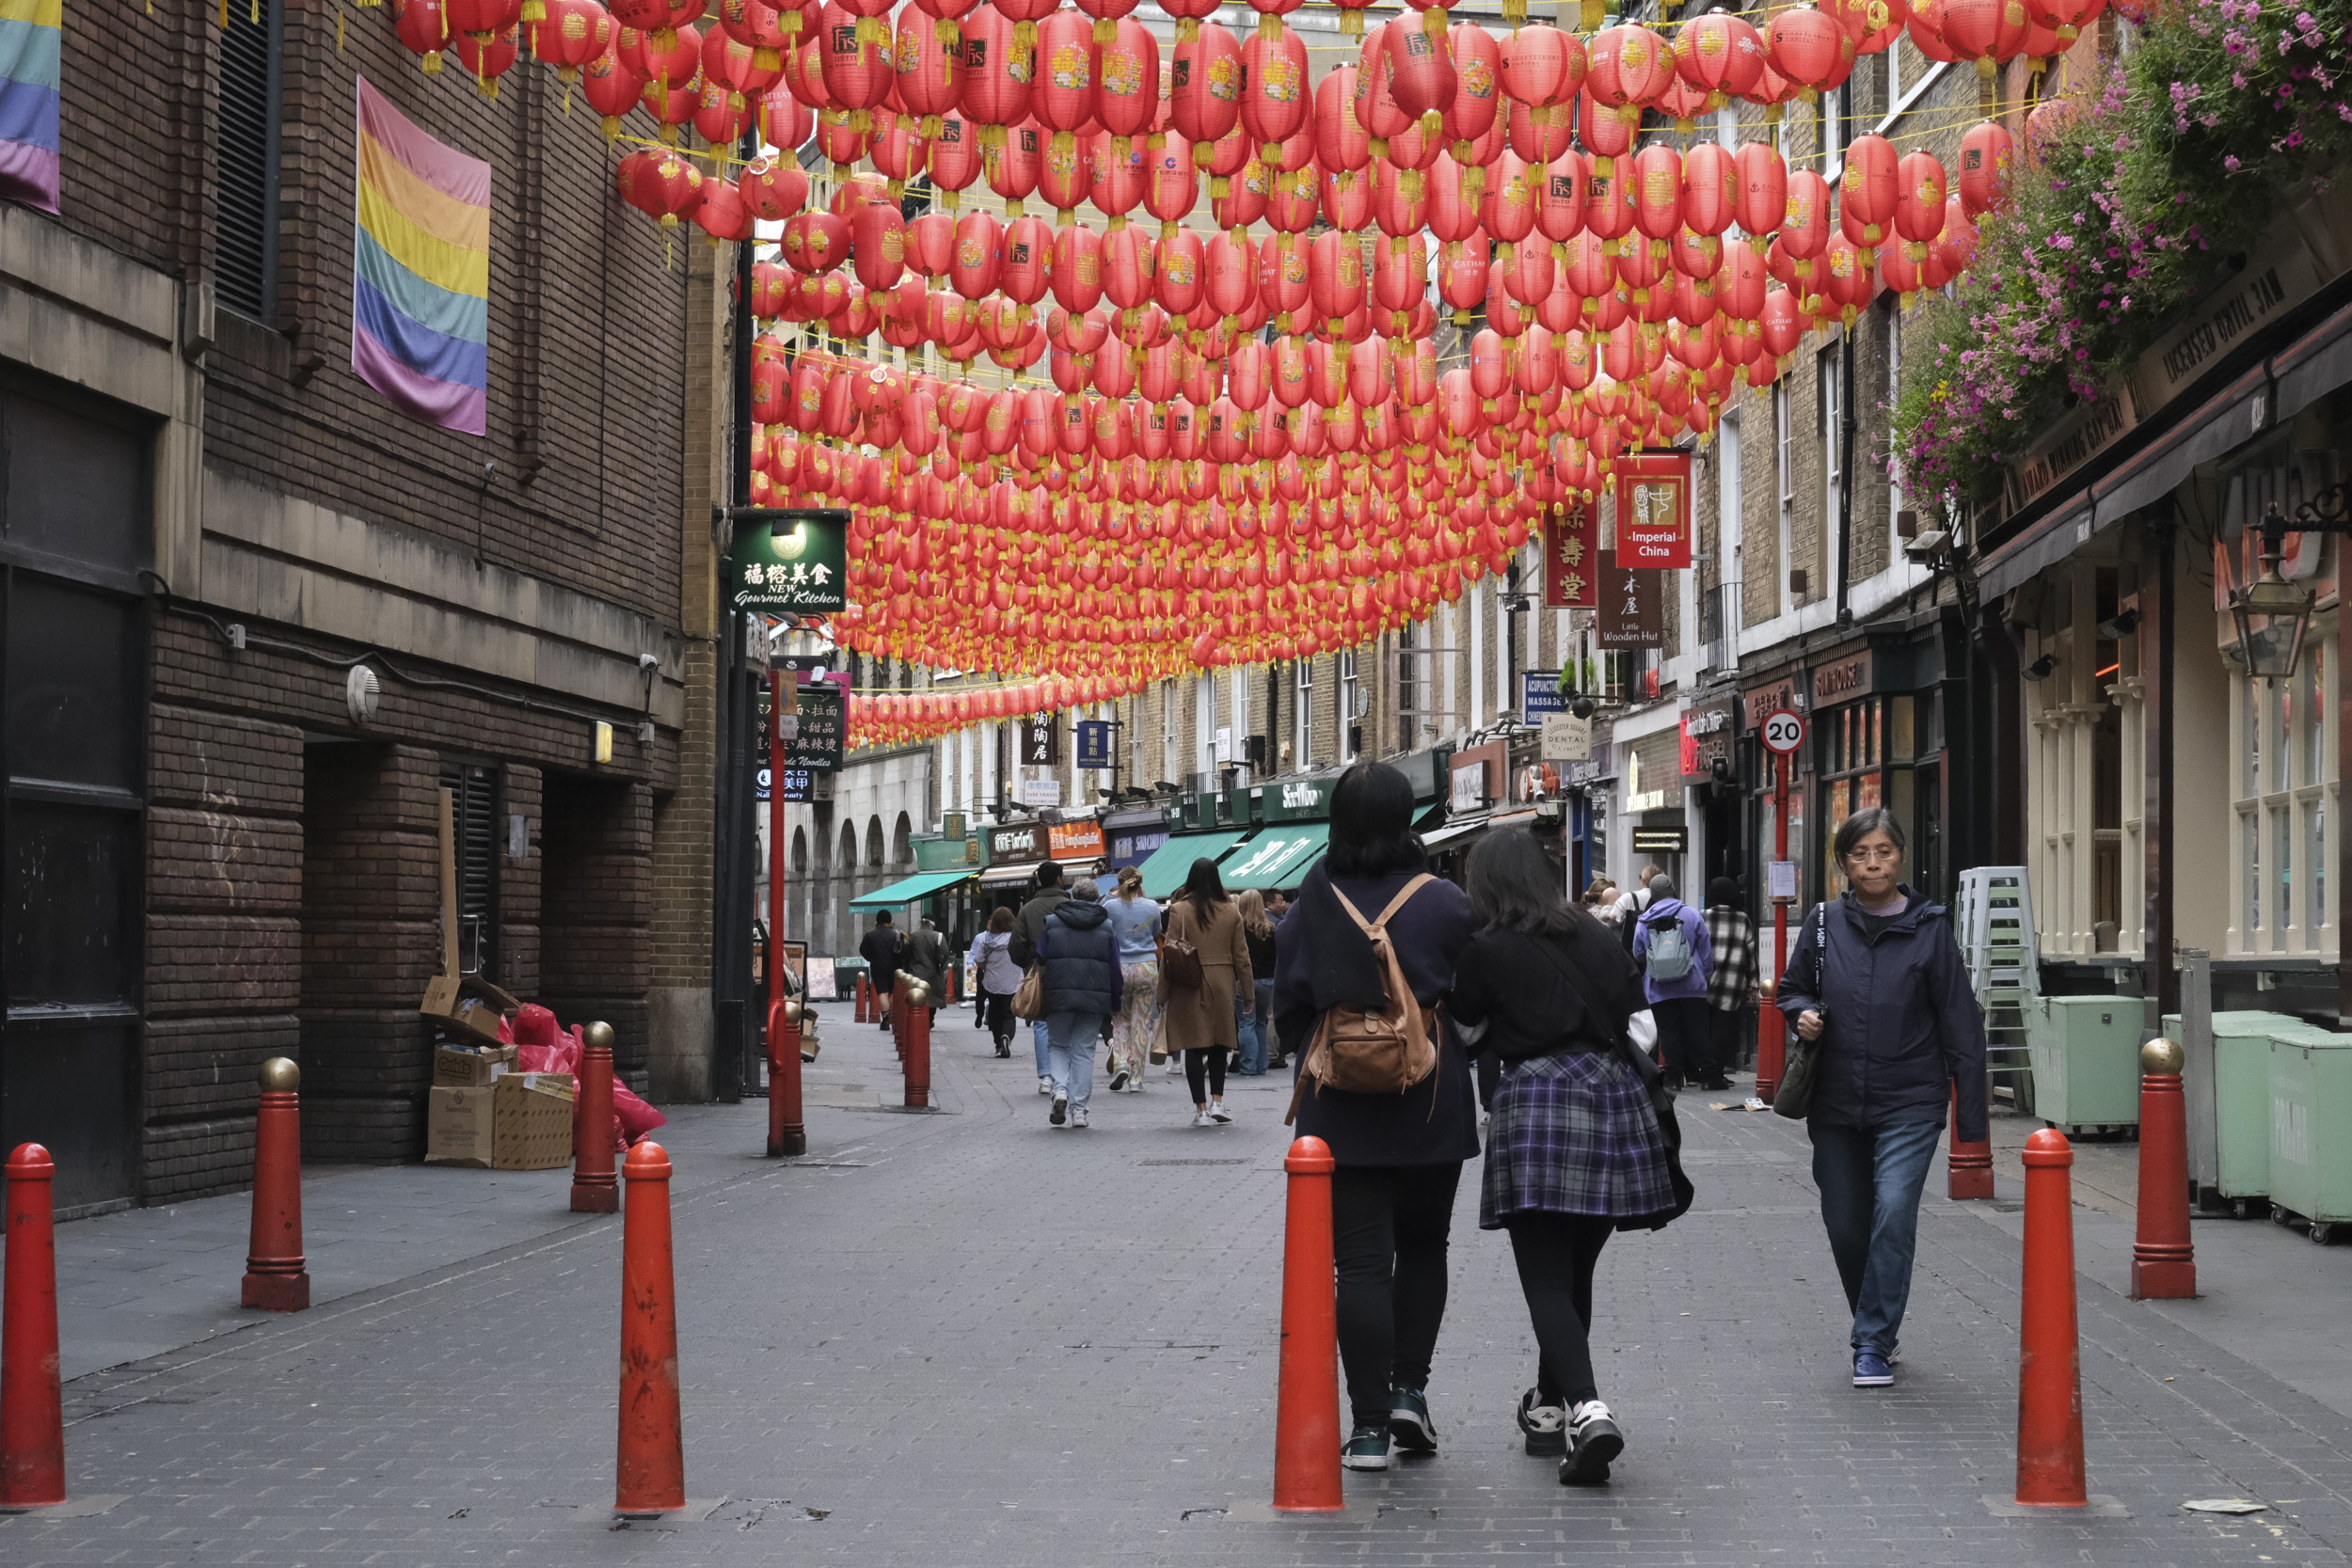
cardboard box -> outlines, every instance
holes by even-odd
[[[494,1090],[488,1087],[436,1086],[429,1089],[426,1162],[481,1169],[492,1168],[494,1154]]]
[[[479,976],[444,974],[431,980],[419,1010],[450,1036],[460,1042],[500,1046],[499,1028],[501,1019],[521,1006],[520,1001]]]
[[[500,1076],[489,1092],[496,1107],[491,1168],[521,1170],[555,1168],[572,1164],[574,1082],[572,1075],[548,1072],[507,1072]]]
[[[467,1087],[488,1087],[502,1070],[513,1070],[516,1055],[516,1047],[471,1049],[444,1044],[436,1049],[433,1080],[434,1086]]]

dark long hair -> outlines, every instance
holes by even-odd
[[[1400,770],[1384,763],[1363,762],[1347,768],[1333,789],[1327,866],[1331,877],[1376,877],[1426,870],[1426,855],[1412,824],[1414,799],[1411,784]]]
[[[1559,869],[1532,834],[1522,829],[1490,833],[1475,848],[1470,860],[1468,895],[1473,912],[1485,927],[1510,929],[1543,938],[1565,939],[1596,923],[1592,916],[1565,900]]]
[[[1195,859],[1187,877],[1184,895],[1192,902],[1197,919],[1205,927],[1214,908],[1226,902],[1227,895],[1215,862],[1208,857]]]

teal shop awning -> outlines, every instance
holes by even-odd
[[[1156,900],[1168,897],[1184,886],[1194,860],[1204,858],[1214,861],[1247,834],[1244,828],[1171,837],[1140,864],[1143,895]]]
[[[1228,891],[1295,886],[1327,845],[1328,823],[1315,822],[1271,826],[1227,858],[1218,869]]]
[[[850,900],[850,908],[881,909],[895,908],[913,903],[969,879],[977,874],[972,868],[919,873]]]

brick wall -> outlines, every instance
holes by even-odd
[[[635,1088],[644,1088],[652,961],[650,928],[653,911],[652,792],[622,781],[557,774],[547,779],[541,1000],[567,1023],[599,1019],[613,1025],[615,1069]]]

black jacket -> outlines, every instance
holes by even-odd
[[[1063,898],[1044,918],[1039,942],[1046,1014],[1074,1013],[1108,1016],[1118,1012],[1123,987],[1115,934],[1109,928],[1107,912],[1098,901]]]
[[[1008,954],[1014,963],[1026,970],[1038,960],[1038,942],[1046,916],[1071,895],[1065,887],[1057,886],[1035,893],[1021,908],[1016,914]]]
[[[1984,1024],[1946,909],[1905,886],[1909,906],[1874,938],[1867,933],[1862,912],[1850,893],[1807,913],[1778,987],[1777,1004],[1792,1026],[1804,1010],[1822,1008],[1826,1016],[1809,1116],[1829,1125],[1877,1128],[1944,1119],[1956,1090],[1959,1133],[1965,1141],[1988,1136]]]
[[[902,935],[894,927],[877,926],[868,930],[860,944],[860,955],[867,960],[871,976],[877,987],[885,988],[899,968],[903,947]]]
[[[1631,1015],[1645,1006],[1640,972],[1618,945],[1615,931],[1579,912],[1575,932],[1564,942],[1492,926],[1479,929],[1458,959],[1447,1012],[1458,1024],[1487,1025],[1474,1051],[1507,1061],[1567,1052],[1609,1053]],[[1560,968],[1563,961],[1579,966],[1574,983]],[[1603,1009],[1600,1017],[1590,1017],[1592,1007]]]
[[[918,928],[907,935],[898,967],[913,979],[918,979],[935,988],[941,984],[944,976],[944,953],[942,940],[935,931]]]

